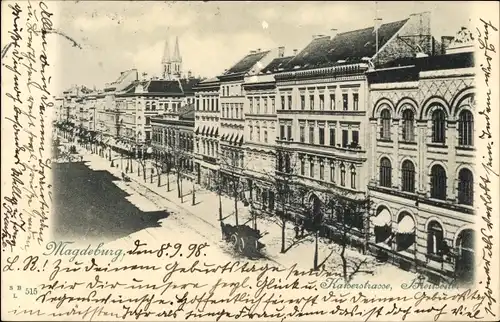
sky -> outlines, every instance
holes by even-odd
[[[413,12],[431,11],[431,32],[438,40],[443,35],[455,35],[460,27],[469,25],[471,10],[470,3],[464,2],[358,2],[315,2],[311,1],[281,2],[266,1],[262,2],[242,1],[234,2],[130,1],[69,1],[50,3],[58,15],[55,27],[80,45],[75,47],[67,38],[57,37],[58,57],[56,64],[58,83],[67,88],[74,84],[100,88],[118,78],[121,71],[137,68],[140,74],[144,72],[151,76],[160,76],[162,56],[165,40],[169,39],[172,52],[176,36],[178,36],[184,71],[191,70],[194,76],[215,77],[230,67],[252,50],[260,48],[264,50],[284,46],[286,55],[292,54],[293,49],[303,49],[316,34],[328,34],[333,27],[340,32],[373,26],[376,15],[384,22],[396,21],[407,18]]]

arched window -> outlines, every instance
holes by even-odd
[[[389,140],[390,138],[391,117],[390,112],[388,109],[384,109],[381,113],[381,118],[380,137],[382,139]]]
[[[351,178],[351,187],[352,189],[356,189],[356,167],[353,165],[352,164],[350,168]]]
[[[435,143],[445,143],[446,139],[446,117],[444,111],[440,109],[433,111],[432,118],[432,142]]]
[[[403,122],[402,135],[403,141],[410,142],[414,142],[415,137],[414,136],[414,114],[412,110],[408,109],[405,109],[403,113]]]
[[[405,160],[402,165],[402,190],[408,192],[414,192],[415,190],[415,168],[413,163],[409,160]]]
[[[459,118],[458,130],[459,134],[459,145],[464,146],[472,146],[473,144],[473,129],[474,131],[473,122],[473,115],[470,111],[466,110],[464,110],[460,113]]]
[[[345,169],[345,165],[343,163],[340,165],[341,177],[341,186],[345,186],[345,177],[346,173]]]
[[[392,171],[391,163],[389,159],[385,157],[381,159],[380,164],[380,175],[379,182],[380,186],[387,187],[391,187]]]
[[[458,201],[460,204],[473,205],[473,175],[471,171],[465,168],[462,168],[459,173],[458,194]]]
[[[432,255],[442,255],[442,251],[444,238],[443,229],[440,224],[436,221],[431,221],[428,226],[427,237],[427,254]]]
[[[447,179],[446,177],[446,173],[443,167],[439,165],[434,165],[431,170],[431,197],[434,198],[444,200],[446,199],[446,183]]]

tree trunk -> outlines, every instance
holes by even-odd
[[[166,177],[167,183],[167,192],[171,191],[170,190],[170,172],[167,172],[167,179]]]
[[[196,202],[195,189],[195,184],[193,180],[192,198],[192,205],[194,206]]]
[[[177,184],[178,194],[178,198],[181,198],[182,194],[181,192],[180,177],[180,173],[178,169],[177,170]]]
[[[238,215],[237,198],[237,192],[235,187],[234,190],[235,188],[234,195],[234,200],[235,214],[235,218],[236,226],[240,225],[239,224],[238,221]]]
[[[157,175],[158,181],[157,186],[160,187],[161,185],[161,172],[162,174],[161,168],[157,168]]]
[[[282,224],[282,229],[281,233],[282,237],[281,246],[281,253],[285,253],[285,249],[286,245],[285,246],[285,241],[286,235],[285,237],[286,227],[286,217],[284,212],[283,211]]]
[[[314,270],[317,271],[319,269],[318,264],[318,258],[319,256],[318,251],[319,253],[318,246],[318,230],[315,228],[316,229],[315,234],[315,244],[314,261]]]
[[[342,250],[340,254],[340,256],[342,260],[342,265],[344,281],[346,283],[348,283],[347,274],[347,260],[345,257],[345,251],[346,249],[345,240],[344,243],[342,246]]]
[[[146,163],[142,164],[143,175],[143,179],[146,184],[146,164],[144,164]]]

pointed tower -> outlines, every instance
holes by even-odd
[[[168,39],[166,39],[164,47],[164,51],[162,61],[162,71],[161,76],[162,74],[163,79],[170,79],[172,74],[172,64],[170,56],[170,51]]]
[[[179,40],[177,36],[176,39],[174,53],[171,61],[172,65],[172,73],[175,77],[180,78],[182,73],[182,58],[180,54],[179,44]]]

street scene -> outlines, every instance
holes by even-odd
[[[474,190],[478,184],[474,169],[474,113],[475,109],[473,36],[468,26],[456,25],[446,34],[433,33],[435,14],[430,11],[412,11],[402,15],[381,11],[375,2],[371,20],[344,27],[321,26],[324,33],[310,35],[301,48],[241,43],[247,52],[231,61],[218,73],[202,76],[185,63],[182,35],[171,30],[161,39],[162,55],[147,57],[157,62],[156,73],[146,72],[131,62],[100,87],[83,83],[69,86],[57,97],[53,122],[54,234],[57,239],[101,240],[115,246],[139,239],[200,241],[210,244],[223,258],[270,262],[287,267],[295,264],[304,269],[337,271],[349,282],[367,280],[374,283],[404,283],[419,276],[434,284],[468,284],[474,281],[475,231]],[[269,24],[263,20],[261,29],[268,30]],[[213,47],[207,51],[229,50]]]

